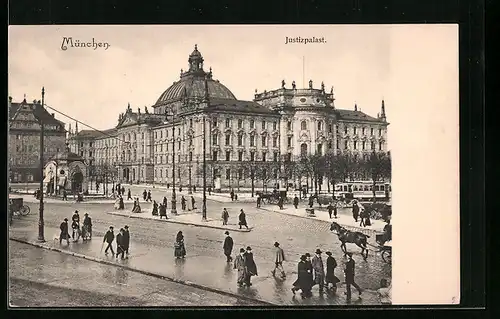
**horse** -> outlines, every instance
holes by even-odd
[[[365,260],[368,256],[367,240],[370,236],[364,234],[360,232],[356,232],[348,230],[341,226],[336,222],[332,222],[330,230],[335,232],[338,236],[338,238],[341,242],[341,248],[345,255],[347,254],[346,243],[353,243],[362,249],[361,254]]]

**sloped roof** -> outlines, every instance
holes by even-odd
[[[256,113],[274,114],[278,115],[279,114],[275,111],[252,101],[233,100],[219,99],[209,99],[209,110],[215,110],[233,112]]]
[[[341,109],[337,109],[338,114],[340,120],[351,121],[358,121],[373,122],[386,123],[380,119],[375,118],[364,113],[360,111],[350,110]]]
[[[15,118],[18,112],[32,112],[35,117],[42,120],[44,124],[49,124],[62,125],[64,128],[64,122],[58,120],[51,115],[45,108],[40,105],[42,104],[34,103],[28,103],[24,100],[20,103],[12,102],[10,103],[9,116],[9,120],[16,120]]]

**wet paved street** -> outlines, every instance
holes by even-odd
[[[126,224],[130,225],[131,237],[131,253],[138,252],[128,262],[163,270],[165,262],[173,273],[181,277],[185,274],[215,286],[222,285],[224,289],[240,293],[236,287],[233,271],[225,263],[222,251],[223,231],[215,229],[164,223],[148,220],[133,219],[105,214],[113,209],[112,204],[70,203],[45,204],[45,224],[47,228],[46,238],[49,242],[58,231],[59,224],[65,216],[70,219],[74,210],[79,209],[81,216],[87,211],[93,219],[95,237],[100,237],[109,226],[122,227]],[[329,224],[322,221],[304,219],[255,209],[255,204],[235,203],[223,203],[207,201],[208,217],[218,218],[223,207],[227,207],[232,221],[236,220],[240,207],[245,210],[249,224],[255,228],[249,233],[231,233],[235,243],[234,251],[241,247],[252,246],[259,271],[259,276],[254,278],[253,290],[244,294],[270,295],[265,297],[279,300],[283,304],[310,303],[317,304],[346,304],[341,300],[293,300],[290,290],[291,284],[296,278],[297,257],[306,252],[313,253],[316,248],[326,251],[330,250],[339,263],[336,273],[339,278],[344,279],[341,271],[342,257],[337,236],[329,232]],[[380,256],[371,251],[367,261],[363,261],[356,246],[348,244],[348,250],[353,251],[356,262],[356,281],[361,287],[373,291],[379,288],[380,278],[391,278],[391,266],[383,262]],[[269,273],[273,266],[273,244],[276,240],[280,243],[285,252],[287,260],[284,264],[288,277],[285,282],[275,280],[271,281]],[[173,256],[173,243],[178,230],[183,230],[186,240],[187,258],[183,265],[176,265]],[[36,236],[38,204],[30,203],[32,214],[26,217],[14,219],[13,231],[20,229],[31,230]],[[101,238],[86,247],[79,247],[83,244],[71,244],[78,248],[99,256]],[[171,197],[164,190],[152,189],[153,199],[160,200],[164,196]],[[150,204],[142,204],[143,209],[149,209]],[[125,209],[130,209],[132,204],[128,202]],[[145,187],[140,187],[137,194]],[[369,301],[364,297],[364,304]]]
[[[91,307],[178,306],[210,306],[214,304],[224,306],[250,306],[259,304],[244,300],[148,276],[121,268],[102,264],[20,243],[10,241],[9,282],[9,299],[12,304],[21,307]]]

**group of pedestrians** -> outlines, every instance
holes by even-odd
[[[84,242],[85,241],[92,238],[92,223],[91,219],[87,213],[84,214],[83,227],[80,227],[80,216],[78,210],[75,210],[71,220],[72,220],[71,227],[72,231],[72,235],[69,234],[69,230],[68,219],[64,217],[64,219],[60,226],[59,244],[62,244],[62,241],[66,239],[68,246],[70,242],[69,239],[73,237],[73,242],[77,242],[81,236]]]
[[[108,250],[110,250],[113,255],[117,258],[121,255],[121,259],[128,259],[129,254],[130,238],[129,228],[126,224],[123,228],[121,228],[115,239],[114,231],[114,227],[110,226],[108,230],[105,234],[103,238],[103,242],[101,250],[105,243],[107,244],[105,251],[105,255],[108,255]],[[116,255],[113,247],[113,243],[116,238]]]
[[[240,213],[238,216],[238,221],[239,229],[242,229],[242,227],[246,227],[246,229],[249,229],[248,224],[246,219],[246,215],[243,209],[240,209]],[[230,217],[227,208],[224,208],[221,215],[222,223],[223,226],[228,225],[229,217]]]
[[[369,212],[356,200],[353,200],[352,212],[355,222],[358,222],[358,218],[360,221],[360,227],[372,226],[371,225],[371,221]]]

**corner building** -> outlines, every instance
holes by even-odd
[[[85,143],[94,147],[84,150],[93,154],[94,163],[106,163],[117,167],[119,181],[137,183],[141,182],[172,185],[174,173],[176,187],[202,186],[203,141],[204,131],[206,139],[207,185],[217,188],[239,187],[250,188],[253,182],[255,187],[282,185],[281,163],[286,160],[297,161],[303,154],[324,154],[328,152],[352,152],[358,156],[366,155],[373,151],[387,151],[387,125],[384,102],[382,100],[381,113],[375,118],[363,113],[355,105],[354,110],[336,109],[333,88],[327,93],[322,82],[320,88],[314,88],[311,80],[308,88],[298,89],[294,83],[287,89],[284,80],[280,88],[255,94],[253,101],[238,100],[229,89],[213,77],[212,70],[204,71],[204,58],[196,46],[188,59],[189,67],[187,71],[181,70],[180,78],[162,93],[155,104],[151,106],[152,112],[138,108],[135,113],[129,104],[124,113],[119,115],[117,126]],[[79,133],[71,135],[71,139],[77,142]],[[85,132],[86,140],[91,135]],[[77,146],[74,152],[80,152]],[[291,181],[295,176],[288,176]]]

